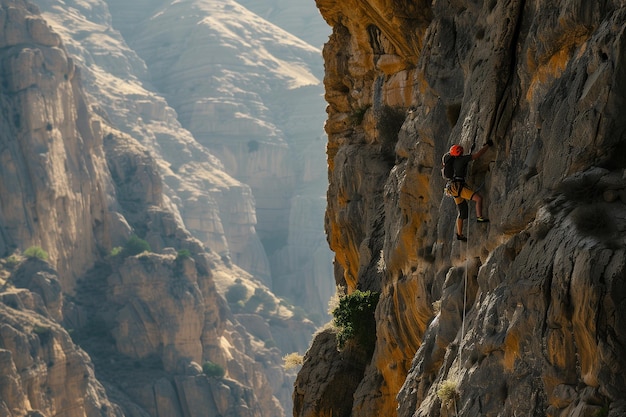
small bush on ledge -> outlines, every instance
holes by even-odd
[[[40,247],[38,246],[32,246],[30,247],[24,251],[24,256],[29,259],[37,259],[44,260],[44,261],[48,259],[48,253]]]
[[[223,367],[210,361],[206,361],[202,366],[202,370],[206,376],[211,377],[219,379],[223,378],[225,374],[225,371]]]
[[[283,357],[284,365],[284,369],[288,370],[296,368],[303,365],[304,359],[304,357],[296,352],[293,352]]]
[[[349,340],[352,340],[369,353],[373,352],[376,338],[376,326],[374,314],[379,298],[379,293],[376,292],[355,290],[353,293],[340,297],[337,307],[332,310],[333,319],[333,323],[337,329],[337,340],[338,348],[342,349]]]
[[[133,234],[128,240],[123,247],[115,247],[110,250],[109,257],[112,258],[118,257],[124,258],[137,255],[146,252],[151,252],[151,248],[147,241],[144,240]]]

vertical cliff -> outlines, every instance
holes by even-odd
[[[343,1],[317,0],[317,6],[334,31],[324,48],[327,112],[329,183],[326,229],[336,264],[336,281],[350,293],[358,289],[380,292],[376,313],[376,341],[372,356],[364,357],[350,347],[338,352],[332,327],[315,338],[294,387],[295,416],[329,416],[548,415],[552,416],[619,415],[625,414],[624,304],[626,201],[625,120],[620,114],[625,99],[623,50],[626,7],[622,2],[545,1],[408,1],[389,0]],[[467,152],[481,148],[490,139],[495,145],[472,164],[468,182],[482,193],[489,224],[477,224],[473,202],[465,226],[468,243],[454,239],[455,205],[444,193],[440,158],[453,143],[461,144]]]
[[[66,291],[72,291],[77,276],[85,271],[93,262],[101,248],[97,242],[107,242],[110,225],[106,195],[111,186],[104,175],[105,164],[99,123],[86,117],[88,106],[77,88],[74,61],[63,51],[60,37],[50,29],[43,19],[22,14],[22,8],[30,7],[20,2],[14,6],[6,4],[2,9],[2,64],[1,68],[2,88],[2,128],[0,134],[2,149],[0,168],[0,201],[2,234],[0,238],[0,250],[4,255],[35,245],[49,248],[50,260],[62,274]]]

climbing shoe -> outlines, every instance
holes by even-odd
[[[457,240],[466,242],[467,241],[467,237],[465,237],[465,236],[461,234],[457,234],[456,236]]]
[[[489,219],[482,217],[478,217],[477,220],[478,223],[488,223],[489,221]]]

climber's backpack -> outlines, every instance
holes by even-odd
[[[443,167],[441,172],[444,179],[449,180],[453,180],[454,178],[454,163],[455,157],[451,155],[447,152],[442,158]]]

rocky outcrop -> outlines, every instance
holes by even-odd
[[[557,2],[404,2],[396,1],[336,2],[317,0],[318,7],[334,31],[325,47],[329,185],[326,231],[338,265],[335,280],[350,292],[356,289],[378,291],[376,348],[350,391],[338,398],[315,376],[329,373],[336,360],[326,354],[335,340],[320,334],[310,349],[296,383],[294,416],[343,415],[347,416],[530,415],[624,415],[624,324],[618,306],[625,302],[621,286],[626,266],[624,233],[626,207],[618,196],[625,183],[624,119],[618,115],[626,93],[622,85],[624,6],[616,3]],[[490,139],[495,145],[472,166],[470,181],[483,194],[490,224],[476,224],[473,204],[465,228],[469,243],[454,240],[455,206],[443,193],[440,158],[454,142],[475,151]]]
[[[80,417],[89,415],[122,416],[120,408],[109,400],[101,383],[96,379],[92,362],[86,352],[74,344],[68,332],[60,325],[57,317],[60,300],[60,285],[55,272],[44,262],[34,259],[22,263],[14,271],[12,280],[16,287],[9,290],[4,289],[0,294],[0,373],[0,412],[6,416],[39,415],[63,415]]]
[[[0,135],[3,150],[0,159],[1,226],[3,231],[0,237],[0,252],[6,256],[34,245],[46,248],[52,262],[61,273],[62,287],[71,293],[77,277],[93,263],[102,247],[106,247],[109,241],[110,213],[106,198],[111,186],[103,174],[106,169],[101,143],[101,125],[88,115],[88,106],[78,84],[74,62],[63,49],[59,35],[51,30],[43,18],[28,12],[33,6],[21,1],[14,4],[3,4],[0,10],[0,20],[4,21],[1,39],[2,102],[4,126]]]

